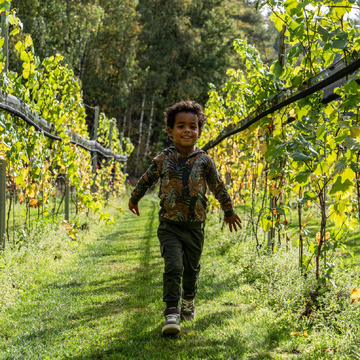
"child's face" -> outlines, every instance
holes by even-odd
[[[179,112],[175,117],[175,121],[173,129],[168,128],[168,132],[169,136],[173,139],[176,148],[181,152],[187,152],[192,150],[196,142],[201,134],[201,130],[199,127],[199,123],[197,115],[193,113],[187,112]]]

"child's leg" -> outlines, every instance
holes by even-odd
[[[158,237],[160,242],[161,252],[165,262],[163,277],[163,300],[166,304],[167,308],[174,307],[178,307],[181,291],[181,279],[183,271],[183,263],[182,254],[183,252],[181,238],[182,235],[180,229],[175,225],[165,222],[161,222],[158,229]]]
[[[197,287],[199,274],[200,270],[200,262],[201,254],[203,249],[204,237],[204,229],[186,229],[183,239],[183,264],[184,268],[182,285],[185,297],[190,296],[195,296],[197,291]]]

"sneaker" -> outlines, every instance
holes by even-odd
[[[195,310],[194,301],[195,295],[187,296],[185,296],[183,291],[181,298],[181,303],[180,316],[182,320],[194,320],[195,318]]]
[[[170,307],[172,308],[167,308],[164,313],[165,317],[165,323],[162,329],[162,334],[165,335],[176,334],[180,332],[180,312],[178,308],[176,307]]]

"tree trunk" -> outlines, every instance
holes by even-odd
[[[137,175],[140,150],[142,136],[143,124],[144,112],[146,96],[145,90],[143,96],[141,113],[139,127],[139,133],[138,146],[137,150],[136,163],[135,174]]]
[[[131,132],[131,125],[132,109],[132,105],[131,103],[130,109],[128,115],[128,136],[126,137],[130,138]]]
[[[149,150],[150,140],[152,128],[153,116],[154,108],[155,92],[152,97],[151,109],[149,123],[148,134],[145,149],[145,154],[147,154]]]
[[[122,130],[120,134],[120,147],[121,151],[123,147],[123,139],[125,135],[125,130],[127,117],[126,115],[126,111],[125,109],[123,121]]]

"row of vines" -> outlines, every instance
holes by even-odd
[[[54,141],[16,117],[1,110],[0,117],[0,147],[2,159],[6,159],[7,187],[9,192],[16,193],[16,201],[25,202],[28,207],[41,207],[43,216],[50,213],[51,199],[56,196],[56,187],[58,179],[65,179],[66,185],[76,192],[76,211],[102,211],[104,198],[112,191],[121,194],[125,182],[123,168],[124,164],[110,159],[98,158],[96,166],[96,176],[94,176],[91,153],[70,143],[72,133],[76,133],[86,139],[91,139],[93,134],[89,134],[86,123],[86,114],[82,96],[81,85],[72,70],[62,64],[63,57],[58,54],[41,61],[36,55],[31,36],[23,34],[21,21],[11,9],[11,1],[1,1],[0,6],[2,13],[7,12],[6,20],[10,29],[10,44],[14,44],[14,49],[22,63],[22,73],[6,70],[6,56],[4,51],[0,52],[0,87],[5,93],[14,95],[29,105],[30,109],[54,125],[63,141]],[[110,147],[117,154],[129,155],[133,147],[127,138],[120,141],[115,119],[108,119],[104,113],[100,114],[97,139],[105,147]],[[108,138],[111,121],[114,125],[112,129],[112,137]],[[5,37],[1,37],[0,45],[4,45]],[[10,197],[10,208],[13,197]]]
[[[256,241],[258,250],[274,251],[282,244],[298,243],[299,247],[299,262],[304,275],[312,271],[320,284],[331,280],[331,273],[334,265],[332,260],[335,249],[343,249],[347,230],[358,228],[360,219],[360,87],[355,73],[345,81],[343,85],[335,89],[339,99],[323,105],[321,91],[288,106],[266,117],[248,129],[228,138],[210,152],[221,168],[222,175],[227,176],[231,194],[235,202],[243,204],[249,210],[250,216],[246,220]],[[270,67],[262,61],[257,50],[242,40],[235,40],[235,48],[241,60],[241,70],[230,69],[227,74],[228,79],[222,90],[212,87],[207,105],[208,124],[202,136],[201,145],[205,144],[229,124],[238,122],[265,104],[271,107],[271,101],[281,90],[291,87],[298,88],[309,79],[341,59],[347,64],[357,58],[360,47],[359,24],[348,14],[359,13],[360,2],[353,0],[331,0],[326,2],[314,0],[259,0],[256,5],[260,8],[266,6],[272,10],[271,18],[279,32],[285,32],[285,51]]]

